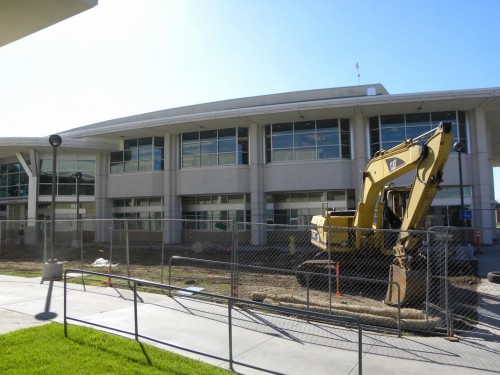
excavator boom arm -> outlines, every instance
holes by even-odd
[[[416,138],[408,140],[386,151],[380,151],[368,164],[363,174],[363,181],[360,200],[355,214],[354,223],[354,228],[372,228],[376,204],[380,193],[386,184],[396,178],[416,169],[417,171],[409,200],[414,204],[405,211],[409,216],[407,220],[403,222],[404,229],[414,229],[417,224],[421,224],[431,203],[439,183],[443,168],[447,160],[451,146],[452,137],[451,130],[451,123],[441,123],[439,127]],[[419,144],[424,138],[430,137],[423,145]],[[421,204],[426,201],[426,210]]]

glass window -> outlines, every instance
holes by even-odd
[[[217,154],[209,154],[205,155],[201,155],[200,160],[200,165],[203,166],[212,166],[217,165]]]
[[[200,154],[206,154],[213,153],[217,153],[217,142],[214,140],[210,141],[205,141],[200,143]]]
[[[443,121],[451,122],[454,142],[460,140],[467,146],[467,142],[465,112],[461,111],[443,111],[439,112],[428,112],[404,114],[377,116],[369,118],[370,130],[369,134],[370,138],[371,152],[372,156],[381,149],[386,150],[399,144],[405,140],[419,136],[435,128]]]
[[[0,197],[23,197],[28,196],[29,178],[23,167],[20,163],[17,162],[13,163],[0,164]],[[51,178],[49,180],[51,183]]]
[[[123,162],[123,152],[121,151],[118,152],[111,152],[110,155],[110,159],[111,163]]]
[[[57,169],[61,171],[76,171],[77,169],[77,161],[75,160],[66,160],[62,159],[57,161],[58,162]]]
[[[240,194],[236,195],[228,195],[228,202],[229,204],[240,203],[244,203],[244,195]]]
[[[218,151],[221,152],[231,152],[235,150],[235,139],[231,140],[218,141]]]
[[[316,148],[312,147],[314,148],[295,148],[294,153],[294,160],[312,160],[317,159],[316,150]]]
[[[291,135],[276,135],[278,136],[273,136],[272,141],[272,145],[273,149],[276,149],[289,148],[293,147],[293,136]]]
[[[140,160],[147,159],[151,159],[152,157],[152,151],[153,149],[151,145],[146,145],[144,146],[140,146],[138,150],[138,159]]]
[[[314,133],[316,129],[315,128],[315,122],[313,121],[303,121],[301,122],[295,122],[294,125],[294,132],[295,134],[308,133]]]
[[[307,202],[308,200],[308,193],[306,192],[301,192],[297,193],[291,193],[291,201],[294,202]]]
[[[234,152],[232,153],[225,153],[219,154],[219,165],[232,165],[236,164],[236,153]]]
[[[138,165],[138,170],[141,171],[151,171],[153,167],[151,161],[152,160],[139,160]]]
[[[340,151],[338,146],[321,146],[323,147],[318,147],[318,159],[333,159],[340,158]]]
[[[326,120],[320,120],[316,121],[317,131],[319,133],[327,131],[330,131],[338,129],[338,121],[335,119],[330,119]]]
[[[124,141],[124,149],[127,149],[136,148],[138,143],[137,139],[129,139]]]
[[[52,171],[53,166],[52,165],[52,159],[42,159],[40,163],[40,170],[43,171]]]
[[[316,146],[316,135],[313,133],[306,134],[302,134],[298,133],[300,134],[295,134],[294,139],[294,147],[312,147]]]
[[[406,139],[406,135],[404,119],[404,115],[387,115],[385,116],[381,116],[381,136],[383,145],[385,149],[389,149],[401,143]]]
[[[334,129],[334,131],[327,132],[321,133],[317,135],[317,142],[318,146],[329,145],[338,145],[339,141],[339,134],[337,129]]]
[[[56,173],[56,195],[77,195],[77,181],[75,176],[76,172],[82,172],[82,178],[80,178],[78,195],[95,195],[95,160],[67,160],[62,158],[58,162],[58,167]],[[51,195],[52,174],[52,170],[48,171],[41,171],[39,177],[39,195]],[[123,163],[116,163],[111,166],[116,170],[123,169]],[[21,184],[24,185],[28,182],[21,175]],[[47,160],[42,160],[40,165],[48,165]],[[20,188],[20,194],[24,194],[25,188]]]
[[[186,143],[188,144],[184,144],[182,148],[182,152],[184,156],[193,155],[198,155],[200,151],[199,150],[199,143],[194,144],[192,143]]]
[[[348,119],[326,119],[322,120],[303,121],[292,123],[279,123],[266,126],[266,163],[274,162],[298,160],[307,160],[341,158],[351,158],[350,153],[350,124]]]
[[[285,149],[281,150],[277,149],[279,150],[274,150],[272,154],[273,156],[273,161],[289,161],[293,160],[293,153],[292,149]]]
[[[205,166],[248,164],[248,130],[245,128],[223,128],[225,129],[208,130],[197,132],[183,133],[181,136],[181,145],[180,149],[181,155],[181,168]]]
[[[219,129],[218,134],[219,140],[226,139],[235,139],[236,137],[236,128],[229,128],[225,129]]]
[[[341,201],[345,201],[346,197],[346,192],[343,190],[339,190],[335,191],[331,191],[327,193],[327,198],[328,200]]]
[[[147,138],[142,138],[138,139],[138,144],[139,146],[152,145],[153,143],[153,139],[150,137],[145,137]]]
[[[143,171],[163,170],[164,162],[164,137],[143,137],[145,138],[133,139],[124,140],[124,151],[110,152],[110,174],[118,173]],[[120,163],[124,163],[124,167],[120,167]]]
[[[293,133],[293,123],[278,123],[272,125],[272,130],[273,134],[280,135],[285,135],[287,134],[292,135]]]

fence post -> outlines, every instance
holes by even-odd
[[[114,227],[114,219],[111,219],[111,226],[110,230],[111,236],[110,240],[109,263],[108,272],[111,276],[112,260],[113,247]],[[111,277],[108,277],[108,286],[112,286],[112,284]]]
[[[327,236],[327,245],[328,265],[328,282],[329,302],[329,314],[333,313],[332,312],[332,265],[330,240],[331,232],[331,227],[328,227]]]
[[[83,270],[84,257],[83,238],[83,224],[80,219],[78,222],[79,234],[80,238],[80,242],[81,260],[81,269]]]
[[[445,250],[444,259],[444,285],[445,291],[444,289],[445,295],[445,316],[448,336],[451,337],[450,333],[451,331],[450,322],[449,299],[449,295],[448,264],[448,253],[449,249],[448,238],[449,232],[447,229],[446,233],[445,244],[444,252]]]
[[[0,221],[0,255],[2,251],[2,233],[3,221]]]
[[[231,264],[231,297],[238,297],[238,238],[237,221],[233,219],[232,223],[233,227],[232,236],[232,243]]]
[[[137,299],[137,283],[135,279],[133,282],[134,303],[134,320],[135,336],[135,340],[138,341],[138,318]]]
[[[127,272],[127,277],[130,278],[130,256],[129,239],[128,220],[129,219],[125,219],[125,236],[126,252]],[[129,282],[129,287],[130,285],[130,280]]]
[[[426,301],[425,306],[426,320],[428,323],[429,313],[430,291],[431,274],[430,263],[430,234],[431,233],[427,232],[426,237],[426,289]]]
[[[164,255],[165,247],[165,237],[163,232],[165,226],[164,219],[161,219],[160,221],[161,225],[160,227],[162,232],[162,236],[161,255],[161,283],[164,284],[164,269],[165,253]]]
[[[44,242],[43,245],[43,263],[47,262],[47,225],[47,221],[46,219],[43,223]]]

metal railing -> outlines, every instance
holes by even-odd
[[[333,314],[332,301],[334,295],[338,295],[338,288],[336,293],[332,293],[332,286],[333,282],[332,278],[337,278],[336,283],[338,287],[339,281],[346,282],[361,282],[369,284],[382,284],[394,286],[397,290],[398,302],[396,306],[396,316],[395,320],[398,337],[401,337],[401,314],[400,291],[400,285],[395,281],[371,279],[367,278],[338,275],[324,274],[306,271],[281,269],[250,265],[241,265],[233,263],[224,262],[178,256],[172,256],[168,263],[168,284],[173,286],[172,279],[172,268],[174,263],[178,262],[192,264],[196,264],[215,266],[220,266],[231,270],[231,297],[238,297],[237,289],[238,279],[238,272],[248,270],[261,273],[274,274],[289,274],[294,276],[303,275],[306,279],[306,311],[310,311],[310,284],[309,280],[312,278],[326,278],[328,282],[328,314]],[[369,319],[365,319],[362,324],[370,325]]]
[[[287,294],[307,299],[307,295],[328,302],[331,292],[336,293],[335,285],[330,282],[326,290],[322,285],[328,279],[312,276],[301,284],[293,274],[282,270],[295,270],[306,261],[313,259],[318,251],[311,243],[311,226],[273,225],[224,221],[197,221],[164,219],[159,220],[85,219],[81,220],[57,220],[55,224],[55,242],[54,257],[64,263],[64,267],[97,270],[99,266],[109,274],[164,283],[169,259],[172,255],[232,263],[238,279],[238,284],[231,283],[229,272],[218,272],[214,263],[212,272],[207,266],[202,271],[188,269],[176,278],[179,286],[192,282],[214,281],[205,290],[212,293],[232,295],[231,287],[236,288],[240,298],[249,299],[252,292],[265,289],[275,294]],[[486,280],[485,263],[479,268],[480,251],[475,242],[475,228],[434,227],[429,231],[411,231],[411,235],[421,243],[410,255],[422,262],[424,298],[413,307],[436,319],[436,323],[422,329],[430,332],[474,330],[480,321],[482,295],[499,295],[499,286]],[[373,284],[369,291],[361,282],[348,283],[346,277],[359,277],[373,279],[388,280],[388,268],[393,258],[391,244],[402,232],[395,230],[375,230],[331,227],[326,229],[330,241],[322,259],[329,264],[338,262],[341,276],[345,282],[340,285],[343,304],[382,308],[386,284]],[[49,221],[22,220],[1,220],[0,225],[0,272],[41,274],[43,263],[47,260],[51,233]],[[244,271],[243,265],[260,266],[276,270],[263,275]],[[383,244],[384,252],[371,248],[375,244]],[[335,273],[330,269],[326,273],[335,280]],[[376,275],[369,275],[379,267]],[[355,238],[364,240],[355,244]]]
[[[348,324],[357,327],[358,347],[358,373],[362,375],[362,328],[360,323],[357,319],[350,317],[336,316],[286,307],[282,306],[272,306],[254,301],[199,291],[195,292],[197,295],[213,299],[224,300],[227,305],[228,339],[228,354],[227,358],[181,346],[152,337],[141,334],[139,326],[138,295],[137,289],[138,285],[143,286],[147,286],[167,290],[170,294],[172,291],[193,293],[189,289],[133,278],[77,269],[69,269],[64,271],[64,333],[67,338],[68,334],[68,321],[73,321],[133,336],[135,340],[144,339],[171,347],[211,358],[228,362],[230,369],[234,371],[234,365],[238,365],[262,371],[273,372],[266,369],[263,369],[251,364],[235,361],[233,353],[233,327],[235,324],[232,317],[233,310],[238,308],[238,304],[252,307],[261,311],[267,311],[301,317],[319,322],[338,323]],[[133,292],[134,319],[134,331],[128,331],[116,328],[109,325],[104,325],[75,317],[69,316],[67,312],[68,308],[67,287],[68,273],[78,273],[84,275],[92,275],[107,278],[125,281],[130,285]]]

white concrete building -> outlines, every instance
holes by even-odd
[[[116,119],[73,129],[60,133],[62,144],[58,149],[56,196],[56,219],[76,218],[76,171],[83,174],[79,184],[80,212],[82,218],[126,217],[138,221],[143,218],[190,218],[219,220],[234,219],[244,222],[292,224],[308,224],[311,216],[320,212],[322,202],[328,201],[332,207],[355,209],[361,183],[361,172],[374,153],[432,129],[441,121],[452,121],[454,140],[465,143],[465,152],[461,153],[464,205],[472,214],[466,225],[481,229],[481,241],[486,244],[492,243],[495,235],[495,204],[493,186],[493,166],[500,166],[500,88],[493,88],[390,95],[381,84],[303,91],[229,100],[165,110]],[[47,138],[0,138],[0,218],[29,220],[50,218],[52,167],[52,148]],[[459,216],[461,200],[457,153],[452,151],[445,169],[444,180],[428,215],[427,225],[464,225]],[[396,181],[402,184],[411,183],[411,174]]]

